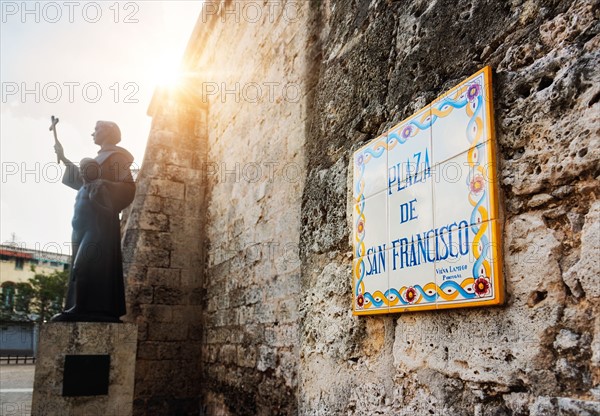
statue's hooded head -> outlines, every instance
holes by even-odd
[[[94,132],[91,134],[94,138],[94,142],[99,145],[110,144],[115,145],[121,141],[121,132],[117,124],[111,121],[97,121]]]

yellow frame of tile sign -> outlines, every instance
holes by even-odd
[[[353,160],[353,231],[354,249],[353,272],[353,313],[358,315],[494,305],[501,304],[504,299],[504,285],[501,267],[501,236],[499,218],[492,97],[491,68],[485,67],[410,117],[355,152]]]

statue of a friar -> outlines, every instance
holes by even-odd
[[[120,317],[126,313],[124,284],[123,277],[119,213],[133,201],[135,188],[130,169],[134,157],[124,148],[117,146],[121,139],[120,128],[112,121],[98,121],[92,134],[94,143],[101,147],[95,159],[86,158],[81,161],[78,166],[65,157],[64,150],[60,142],[56,141],[54,146],[58,160],[66,164],[66,170],[62,180],[64,184],[78,191],[76,198],[72,223],[72,257],[68,288],[64,311],[53,317],[51,321],[100,322],[120,322]]]

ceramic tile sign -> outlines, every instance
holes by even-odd
[[[491,81],[491,68],[485,67],[384,134],[365,145],[354,154],[353,193],[354,200],[353,221],[354,258],[353,263],[353,311],[357,315],[502,304],[504,295],[503,279],[501,271],[500,234],[499,228]]]

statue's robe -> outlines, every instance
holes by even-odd
[[[126,150],[117,146],[104,146],[95,159],[101,167],[101,181],[84,184],[77,167],[73,165],[68,166],[63,178],[63,183],[72,188],[78,190],[72,223],[72,256],[68,290],[64,312],[55,319],[61,321],[85,321],[118,322],[120,317],[126,313],[121,246],[119,213],[133,201],[135,188],[130,169],[134,157]]]

